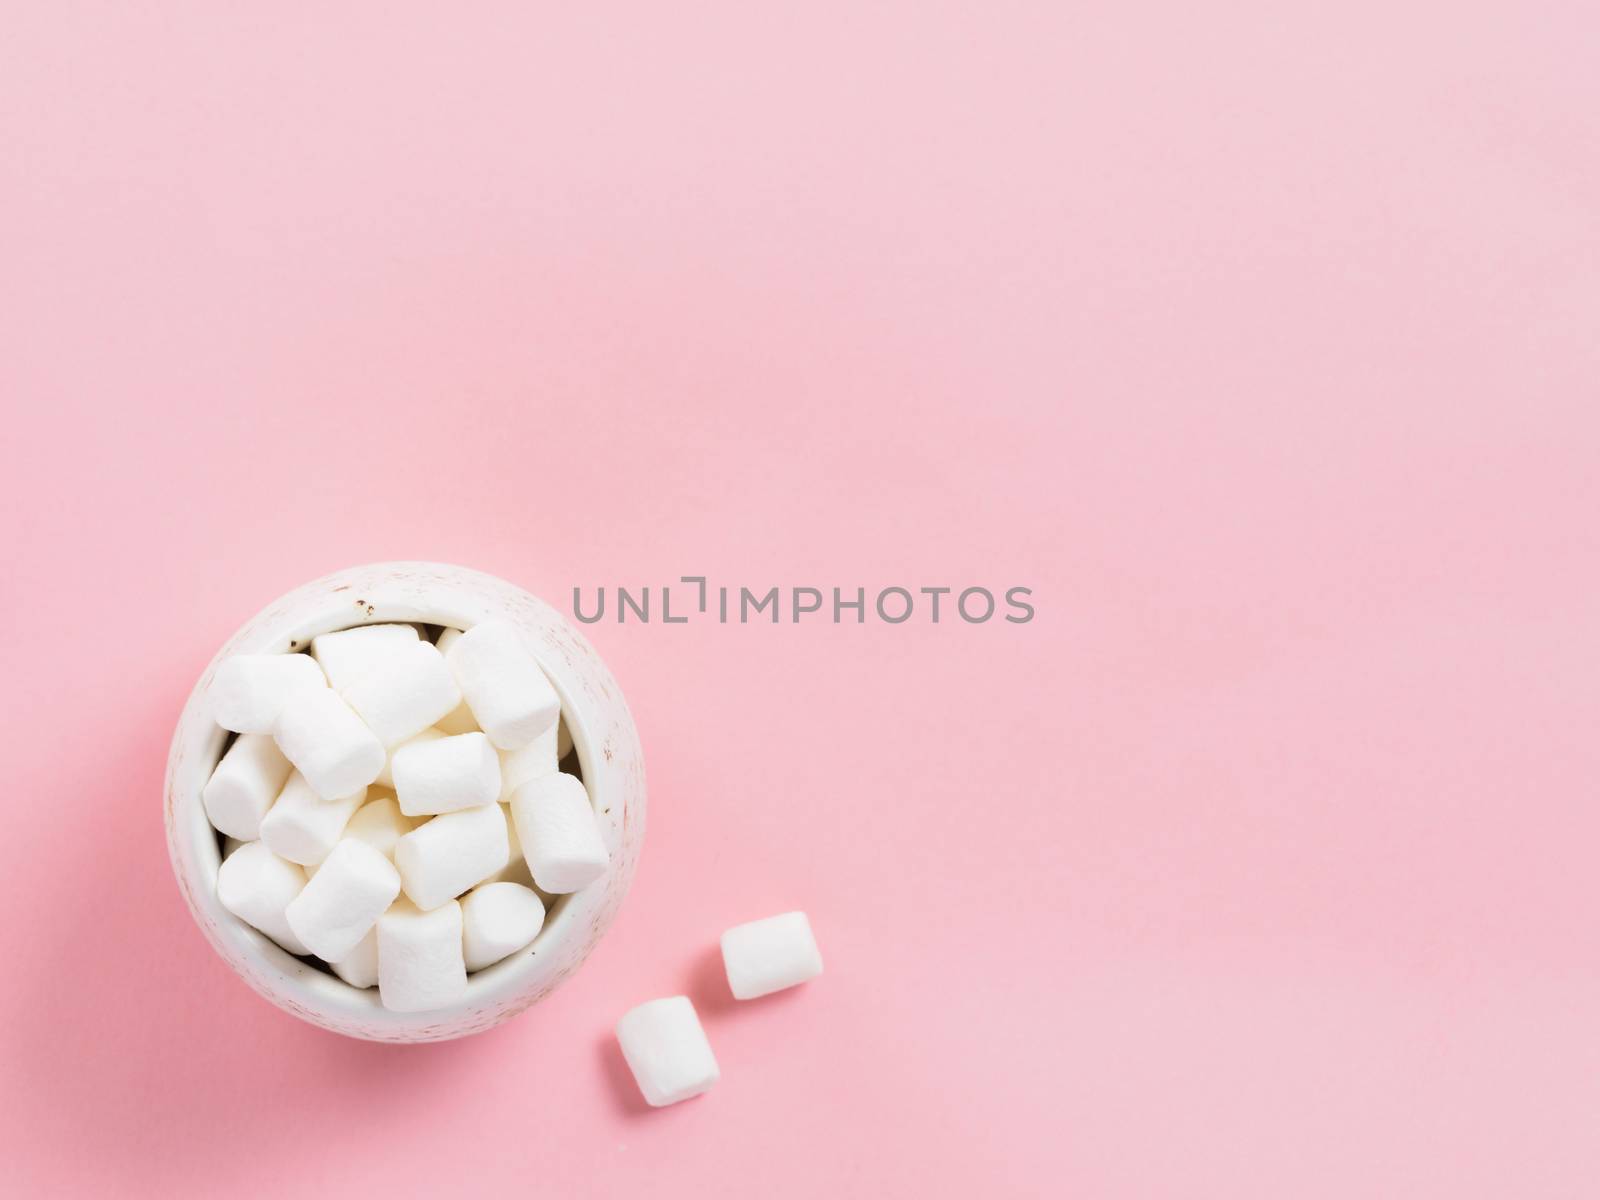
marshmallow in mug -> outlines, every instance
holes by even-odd
[[[398,1012],[417,1012],[446,1007],[458,1001],[465,991],[467,982],[464,956],[461,906],[454,899],[429,911],[420,910],[401,896],[377,922],[377,970],[380,999],[385,1008]]]
[[[595,815],[582,782],[572,775],[560,774],[525,781],[512,795],[511,806],[517,834],[534,881],[544,891],[560,894],[577,891],[603,877],[609,865],[609,857]]]
[[[241,734],[224,755],[202,791],[202,802],[211,825],[223,834],[245,842],[258,838],[261,822],[272,806],[293,768],[271,737],[264,734]]]
[[[381,852],[363,841],[347,837],[339,842],[327,856],[316,873],[285,910],[286,922],[302,944],[325,961],[337,962],[349,955],[370,931],[400,893],[400,878],[393,864]]]
[[[303,866],[318,864],[326,857],[340,839],[348,822],[363,805],[368,794],[365,787],[349,795],[325,801],[316,795],[302,774],[297,771],[291,774],[282,791],[260,825],[260,839],[278,855]]]
[[[222,862],[217,878],[217,897],[224,908],[280,945],[291,954],[303,955],[308,952],[288,923],[285,912],[307,884],[304,871],[297,865],[276,855],[264,843],[253,841],[241,845]]]
[[[342,696],[330,689],[300,692],[289,698],[279,716],[273,735],[282,754],[293,764],[318,796],[324,799],[347,796],[372,784],[385,765],[387,754],[384,745]]]
[[[391,769],[400,807],[407,816],[436,815],[498,802],[502,789],[500,756],[482,731],[410,742],[396,751]]]
[[[432,644],[420,641],[397,647],[342,692],[347,703],[386,747],[394,747],[431,727],[435,722],[451,713],[462,701],[461,693],[442,655]]]
[[[406,896],[420,909],[426,912],[452,900],[502,868],[507,860],[509,848],[505,822],[498,803],[438,815],[398,840],[395,851],[395,860]]]
[[[498,749],[510,751],[522,748],[547,729],[556,724],[560,714],[559,698],[514,624],[504,620],[491,620],[472,627],[450,640],[445,656],[475,721]]]

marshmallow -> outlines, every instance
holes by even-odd
[[[627,1012],[615,1026],[622,1052],[648,1104],[658,1107],[672,1104],[706,1092],[719,1080],[720,1071],[689,997],[680,995],[649,1001]]]
[[[463,945],[466,969],[470,972],[489,966],[533,941],[542,927],[545,915],[543,903],[531,889],[512,882],[493,882],[480,885],[460,900],[463,928]]]
[[[430,643],[420,641],[392,649],[384,659],[341,692],[350,706],[387,747],[393,747],[421,732],[462,704],[461,693],[440,652]]]
[[[290,765],[270,736],[251,733],[238,736],[216,767],[202,791],[203,806],[211,825],[223,834],[247,841],[258,838],[260,823],[276,798],[291,770]]]
[[[501,771],[499,758],[493,746],[481,731],[410,743],[396,751],[392,768],[401,812],[411,816],[433,815],[494,804],[501,795]]]
[[[585,789],[575,775],[559,774],[525,782],[512,794],[511,806],[518,836],[533,879],[542,890],[558,894],[577,891],[603,876],[609,863],[608,854]]]
[[[357,627],[316,636],[312,640],[310,652],[322,668],[331,686],[341,691],[355,683],[387,658],[395,649],[417,643],[417,630],[409,624],[381,624]]]
[[[274,736],[283,755],[297,768],[318,795],[328,800],[348,796],[373,783],[387,761],[385,747],[337,692],[327,689],[300,692],[290,698],[281,712]]]
[[[209,693],[217,723],[229,731],[271,734],[284,702],[299,689],[326,687],[325,677],[315,661],[303,654],[236,655],[221,664],[213,676]]]
[[[450,647],[462,634],[463,630],[453,627],[443,627],[435,643],[438,650],[442,653],[447,653]]]
[[[261,932],[294,956],[309,953],[287,922],[284,912],[306,885],[305,875],[299,866],[276,855],[262,842],[246,842],[224,860],[217,874],[217,899],[229,912]]]
[[[337,799],[324,801],[313,792],[304,776],[297,771],[290,777],[278,799],[260,824],[261,840],[276,854],[300,865],[321,863],[339,841],[348,822],[366,800],[366,788]]]
[[[375,924],[348,955],[329,964],[334,973],[351,986],[362,989],[373,987],[378,981],[377,929]]]
[[[794,911],[732,927],[721,936],[721,949],[729,985],[734,997],[741,1000],[756,998],[812,979],[822,974],[823,964],[805,912]]]
[[[404,892],[424,912],[439,907],[504,867],[508,857],[508,842],[503,814],[496,803],[437,816],[399,839],[395,852],[395,863],[401,875]]]
[[[375,796],[369,791],[367,801],[350,819],[343,831],[342,837],[361,840],[377,849],[392,861],[395,847],[401,837],[418,827],[422,822],[401,813],[396,798],[391,794],[386,793]]]
[[[393,770],[394,755],[402,748],[416,742],[436,740],[447,735],[443,729],[434,726],[397,745],[389,750],[387,759],[375,782],[380,785],[390,789],[394,789]]]
[[[558,697],[515,625],[505,620],[493,620],[475,626],[448,643],[446,658],[475,720],[498,749],[519,750],[559,718],[560,706]]]
[[[347,838],[340,841],[326,857],[315,876],[286,908],[285,917],[292,931],[311,952],[331,963],[350,954],[398,895],[401,885],[396,869],[381,852],[363,841]]]
[[[415,1012],[443,1008],[461,999],[466,989],[461,906],[452,900],[430,911],[422,912],[401,898],[377,922],[378,978],[382,1005],[393,1012]]]
[[[558,734],[556,727],[552,726],[521,749],[500,753],[501,794],[498,799],[507,802],[516,788],[526,781],[555,774],[560,770],[557,750]]]

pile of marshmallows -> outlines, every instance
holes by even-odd
[[[378,987],[383,1007],[400,1013],[436,1010],[462,999],[468,976],[531,943],[544,924],[546,903],[592,884],[606,873],[609,858],[584,785],[558,766],[570,744],[556,693],[513,624],[495,619],[463,631],[447,628],[433,644],[406,623],[362,626],[314,637],[308,654],[237,655],[218,666],[209,693],[218,725],[239,734],[203,788],[208,820],[226,839],[216,887],[221,905],[296,956],[314,955],[355,988]]]

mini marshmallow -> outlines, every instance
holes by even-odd
[[[516,788],[529,780],[556,774],[559,770],[558,730],[553,726],[537,736],[527,746],[515,751],[502,752],[500,756],[501,791],[499,799],[507,803]]]
[[[290,777],[272,808],[261,822],[261,839],[275,854],[301,865],[321,863],[339,841],[349,821],[366,800],[366,788],[341,798],[325,801],[315,794],[302,774],[296,772]]]
[[[400,878],[394,866],[381,852],[363,841],[347,838],[340,841],[326,857],[315,876],[286,908],[285,917],[292,931],[311,952],[331,963],[351,953],[399,894]]]
[[[362,989],[370,988],[378,982],[378,956],[376,923],[345,957],[329,964],[334,973],[351,986]]]
[[[378,979],[382,1006],[395,1012],[416,1012],[443,1008],[461,999],[466,989],[461,907],[453,900],[425,913],[401,898],[377,922]]]
[[[508,842],[503,814],[496,803],[437,816],[399,840],[394,855],[406,895],[424,912],[441,906],[504,867],[508,857]]]
[[[395,786],[401,811],[410,817],[446,813],[496,803],[501,794],[501,771],[499,755],[483,732],[471,733],[409,743],[396,751],[393,767]]]
[[[470,972],[489,966],[533,941],[541,929],[545,915],[543,903],[532,889],[510,882],[490,882],[475,888],[460,900],[463,926],[463,945],[466,969]]]
[[[605,875],[609,857],[585,789],[575,775],[559,774],[525,782],[513,793],[511,805],[517,833],[533,879],[543,891],[559,894],[577,891]]]
[[[320,797],[330,800],[350,795],[370,785],[381,772],[387,757],[384,745],[336,691],[323,689],[300,692],[290,698],[281,712],[275,734],[278,747]]]
[[[377,784],[390,789],[394,789],[393,770],[394,755],[400,750],[411,743],[435,740],[448,735],[439,726],[434,726],[395,746],[389,750],[385,765],[376,779]]]
[[[270,736],[252,733],[238,736],[216,767],[202,791],[203,805],[209,821],[220,832],[246,842],[258,838],[261,821],[273,804],[292,768]]]
[[[559,719],[559,699],[515,625],[506,620],[493,620],[475,626],[448,643],[446,658],[475,720],[498,749],[519,750]]]
[[[361,840],[378,850],[392,861],[398,840],[421,824],[421,820],[408,817],[401,812],[395,797],[387,793],[376,795],[369,791],[367,801],[350,819],[343,831],[342,837]]]
[[[822,973],[823,965],[806,913],[794,911],[732,927],[721,936],[721,949],[729,985],[734,997],[741,1000],[757,998],[813,979]]]
[[[237,655],[223,662],[213,676],[209,693],[217,723],[229,731],[271,734],[284,703],[297,691],[308,688],[319,689],[326,686],[325,677],[315,661],[305,654]]]
[[[451,627],[444,627],[435,643],[438,650],[442,653],[447,653],[450,647],[462,634],[462,629]]]
[[[386,659],[396,649],[419,641],[416,628],[408,624],[381,624],[358,627],[319,635],[312,639],[311,653],[322,668],[330,685],[337,690],[342,690],[352,685]]]
[[[429,642],[420,641],[392,649],[385,658],[342,692],[348,704],[387,747],[394,747],[421,732],[462,704],[461,693],[440,652]]]
[[[673,1104],[708,1091],[721,1077],[718,1066],[689,997],[680,995],[648,1001],[627,1012],[616,1025],[616,1035],[628,1065],[648,1104],[657,1107]]]
[[[222,862],[217,879],[217,898],[224,908],[271,939],[292,955],[306,955],[308,951],[287,922],[284,912],[307,884],[301,867],[274,854],[264,843],[256,841],[243,844]]]

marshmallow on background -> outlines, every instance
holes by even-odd
[[[543,891],[559,894],[577,891],[605,875],[610,860],[585,789],[575,775],[559,774],[525,782],[514,793],[510,802],[517,833],[533,879]]]
[[[380,624],[359,627],[318,635],[312,639],[311,654],[323,669],[329,683],[334,689],[343,690],[353,684],[384,661],[395,649],[414,644],[419,640],[416,628],[408,624]]]
[[[493,620],[474,626],[449,642],[445,656],[476,722],[499,750],[518,750],[559,720],[560,700],[515,626],[506,620]]]
[[[794,911],[732,927],[722,934],[721,949],[730,989],[736,999],[753,999],[813,979],[822,973],[823,965],[807,916],[803,911]]]
[[[251,733],[237,737],[217,766],[202,791],[203,805],[210,823],[220,832],[244,842],[258,838],[261,820],[269,810],[293,768],[270,736]]]
[[[645,1002],[626,1013],[616,1025],[616,1034],[625,1058],[648,1104],[657,1107],[676,1103],[707,1091],[720,1077],[718,1066],[689,997],[680,995]]]
[[[260,830],[261,839],[275,854],[301,865],[321,863],[340,839],[347,824],[365,802],[366,788],[334,800],[322,800],[311,788],[303,775],[296,771],[289,778],[272,808],[262,820]]]
[[[388,857],[363,841],[348,838],[340,841],[329,853],[316,874],[287,907],[284,915],[292,931],[311,952],[332,964],[350,954],[399,894],[401,879]]]
[[[217,898],[224,908],[271,939],[291,954],[306,955],[308,950],[291,928],[285,916],[286,910],[306,885],[306,877],[300,867],[276,855],[262,842],[246,842],[227,857],[218,869]]]
[[[428,1011],[448,1006],[463,997],[467,983],[464,956],[461,906],[453,900],[429,911],[420,911],[402,897],[377,922],[378,980],[382,1005],[394,1012]]]
[[[461,693],[440,652],[429,642],[419,641],[392,648],[385,657],[353,683],[341,690],[345,700],[386,747],[394,747],[428,728],[462,703]]]
[[[500,753],[501,791],[499,800],[508,801],[517,787],[528,780],[545,777],[559,772],[558,737],[557,727],[552,726],[521,749]]]
[[[416,743],[434,740],[447,736],[446,732],[437,726],[423,730],[412,737],[389,749],[387,759],[375,782],[380,785],[390,789],[394,789],[393,769],[394,755],[406,746]]]
[[[298,769],[319,797],[330,800],[355,793],[374,782],[388,758],[384,745],[337,692],[327,689],[299,692],[289,698],[280,714],[275,733],[276,742],[285,757]]]
[[[410,816],[441,814],[496,803],[501,793],[501,771],[499,755],[482,731],[423,741],[414,741],[398,749],[394,757],[392,772],[401,811]]]
[[[406,895],[423,911],[440,906],[505,867],[509,849],[505,822],[498,803],[436,816],[399,840],[394,857]]]
[[[289,697],[301,689],[326,687],[325,677],[316,662],[304,654],[235,655],[218,666],[211,683],[209,693],[217,723],[224,728],[235,732],[268,734],[272,732],[282,707]]]
[[[545,916],[544,906],[537,894],[528,888],[512,882],[493,882],[479,885],[460,900],[463,925],[463,945],[466,969],[470,972],[489,966],[533,941],[542,927]]]
[[[362,989],[373,987],[378,981],[377,930],[376,923],[346,956],[329,964],[334,973],[351,986]]]
[[[369,791],[367,801],[350,819],[344,828],[342,836],[363,841],[377,849],[392,861],[395,848],[400,838],[419,826],[422,821],[402,814],[393,793]]]

